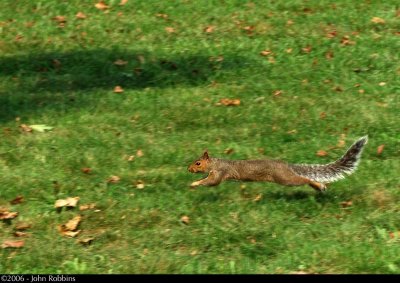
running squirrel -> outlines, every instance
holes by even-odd
[[[201,185],[208,186],[215,186],[226,180],[261,181],[272,182],[287,186],[293,186],[308,185],[318,191],[324,191],[327,189],[326,184],[339,180],[353,173],[356,169],[360,160],[363,148],[368,140],[368,135],[358,139],[347,151],[342,157],[334,162],[324,165],[291,164],[278,160],[227,160],[215,158],[211,158],[206,150],[201,157],[188,166],[188,171],[192,173],[209,173],[206,178],[191,183],[190,187],[196,187]]]

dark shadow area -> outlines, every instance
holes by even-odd
[[[211,83],[215,78],[226,70],[243,69],[254,64],[236,54],[226,54],[222,57],[198,54],[151,54],[146,51],[128,51],[99,49],[84,51],[74,51],[63,53],[49,53],[7,57],[0,58],[0,77],[8,81],[12,88],[0,93],[0,121],[12,119],[24,112],[34,111],[38,108],[47,108],[58,103],[62,103],[73,106],[80,99],[79,107],[84,106],[85,100],[81,91],[96,89],[104,89],[112,91],[115,86],[120,86],[124,89],[140,89],[150,87],[162,88],[180,86],[194,86]],[[73,92],[79,93],[72,100],[67,95]],[[54,93],[58,94],[58,98],[52,99]],[[60,98],[60,94],[66,97]]]

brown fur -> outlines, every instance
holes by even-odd
[[[228,180],[261,181],[272,182],[287,186],[309,185],[315,189],[321,191],[325,190],[326,186],[323,184],[298,175],[290,168],[288,164],[282,161],[274,160],[241,160],[233,161],[214,158],[210,158],[206,150],[201,158],[193,162],[188,168],[189,171],[193,173],[209,173],[208,177],[192,183],[190,187],[195,187],[200,185],[211,186],[219,185],[223,181]]]
[[[356,169],[360,159],[364,147],[369,137],[365,136],[358,139],[346,152],[342,157],[334,162],[323,165],[291,164],[277,160],[239,160],[233,161],[214,158],[211,158],[206,150],[201,158],[189,165],[188,170],[193,173],[209,173],[208,177],[192,183],[191,186],[194,187],[201,185],[210,186],[215,186],[226,180],[261,181],[272,182],[287,186],[308,185],[319,191],[324,191],[326,187],[325,183],[333,182],[343,178],[347,175],[352,174]]]

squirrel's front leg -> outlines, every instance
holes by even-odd
[[[213,170],[211,170],[206,178],[194,182],[189,186],[192,187],[196,187],[201,185],[208,186],[215,186],[221,183],[223,179],[223,175],[221,172],[217,172]]]

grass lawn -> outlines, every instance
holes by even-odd
[[[0,8],[0,205],[3,211],[18,212],[16,219],[0,221],[0,244],[23,240],[22,248],[0,248],[0,273],[353,273],[400,273],[400,25],[400,8],[397,0],[375,1],[255,1],[134,1],[106,0],[103,4],[97,1],[1,0]],[[370,136],[358,170],[350,177],[330,185],[327,193],[321,194],[308,187],[284,187],[277,184],[226,182],[217,187],[188,188],[191,182],[202,177],[188,173],[187,166],[207,148],[211,156],[229,159],[281,159],[294,163],[327,163],[339,158],[356,139],[366,134]],[[81,214],[80,233],[72,238],[61,235],[58,226]],[[56,200],[79,196],[78,207],[57,211],[54,206]],[[238,106],[218,105],[225,98],[241,100]],[[23,223],[32,226],[18,237],[14,233]],[[50,131],[38,132],[33,124],[53,127]],[[94,208],[81,211],[79,205],[95,204]],[[24,197],[20,204],[9,203],[18,196]],[[91,239],[90,245],[79,242]]]

